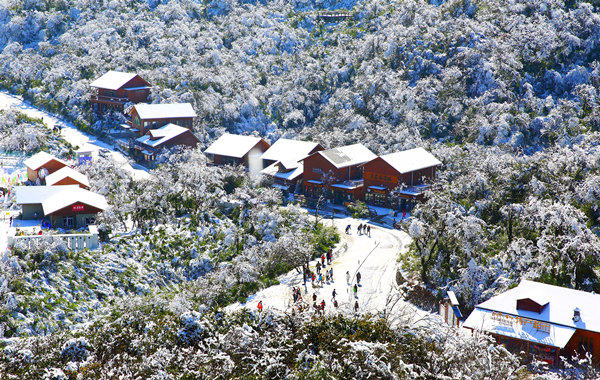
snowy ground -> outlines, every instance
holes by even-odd
[[[73,124],[60,120],[55,116],[33,106],[24,101],[21,97],[15,96],[0,90],[0,110],[8,109],[12,106],[16,107],[23,113],[34,118],[40,118],[51,129],[59,125],[62,129],[62,137],[74,146],[82,147],[87,143],[91,147],[96,150],[104,148],[109,150],[114,160],[122,164],[123,169],[130,173],[136,179],[148,178],[149,174],[146,168],[131,162],[122,154],[114,149],[114,147],[100,141],[94,136],[86,134],[78,130]]]
[[[228,307],[229,312],[244,307],[256,311],[257,303],[262,300],[264,308],[290,312],[292,308],[292,287],[301,287],[303,299],[312,306],[312,295],[317,294],[317,303],[326,300],[325,313],[342,313],[353,314],[356,300],[359,305],[359,313],[379,314],[386,310],[390,311],[389,295],[399,293],[394,291],[396,274],[399,267],[397,260],[400,252],[404,252],[411,239],[405,232],[371,225],[371,236],[357,235],[357,226],[365,221],[348,218],[340,218],[333,221],[340,232],[341,241],[336,247],[332,264],[324,269],[333,268],[334,281],[329,283],[323,282],[323,286],[313,286],[309,280],[304,286],[302,275],[294,270],[279,278],[280,284],[265,289],[250,297],[245,304],[236,303]],[[413,321],[429,318],[429,314],[404,301],[398,300],[392,311],[414,316]],[[356,282],[356,272],[360,272],[362,277],[356,298],[351,289]],[[338,294],[336,298],[339,304],[337,311],[333,305],[331,292],[335,289]],[[343,233],[348,223],[353,227],[350,234]],[[311,269],[316,273],[316,260],[311,263]],[[346,281],[346,271],[350,273],[350,282]]]

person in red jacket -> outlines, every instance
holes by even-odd
[[[260,301],[259,302],[257,306],[257,308],[260,314],[262,312],[263,308],[262,300]]]

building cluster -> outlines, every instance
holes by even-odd
[[[67,163],[45,152],[41,152],[34,155],[24,162],[27,168],[28,181],[37,185],[29,186],[17,186],[16,191],[16,203],[22,207],[22,220],[38,220],[52,228],[76,229],[95,224],[95,219],[98,213],[104,211],[108,206],[105,197],[99,194],[89,191],[89,181],[87,176],[70,167]]]
[[[183,146],[196,147],[199,141],[192,131],[194,120],[197,116],[190,103],[146,104],[152,86],[137,74],[109,71],[89,85],[95,90],[90,99],[94,111],[100,115],[112,111],[124,113],[128,104],[133,104],[128,113],[130,118],[127,124],[120,126],[138,136],[132,144],[134,158],[146,161],[154,161],[158,153],[164,148],[170,148],[176,146]]]
[[[371,205],[399,209],[410,210],[415,202],[421,198],[435,177],[436,169],[442,163],[431,154],[422,148],[418,148],[382,156],[378,156],[360,143],[326,150],[318,143],[279,138],[272,146],[259,137],[224,134],[205,150],[205,154],[217,165],[233,164],[246,166],[252,171],[257,171],[273,178],[274,185],[290,193],[303,193],[306,198],[314,200],[322,196],[334,203],[341,204],[362,200]]]

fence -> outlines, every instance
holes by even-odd
[[[92,250],[98,248],[98,232],[96,226],[89,226],[90,233],[80,234],[66,234],[44,235],[30,235],[14,236],[9,234],[8,239],[8,246],[13,247],[16,243],[20,246],[24,246],[28,249],[34,248],[42,242],[46,242],[50,243],[57,242],[64,242],[70,250],[82,250],[85,248]]]

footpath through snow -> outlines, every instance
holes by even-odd
[[[115,150],[112,146],[100,141],[94,136],[86,134],[80,131],[72,124],[61,120],[57,117],[43,110],[41,110],[29,104],[20,97],[8,93],[4,91],[0,91],[0,110],[8,109],[11,107],[17,107],[23,113],[33,118],[39,118],[52,130],[56,125],[62,129],[61,134],[64,139],[74,146],[83,147],[85,143],[87,149],[88,145],[92,150],[106,149],[110,151],[112,156],[115,161],[121,164],[123,169],[131,174],[133,178],[137,180],[149,177],[148,170],[139,165],[130,163],[127,157]]]
[[[260,300],[265,310],[276,310],[282,312],[292,312],[293,300],[292,288],[300,287],[303,300],[309,306],[305,313],[314,313],[313,302],[313,294],[316,294],[317,305],[325,300],[325,313],[337,313],[354,314],[355,303],[358,302],[358,313],[366,313],[379,314],[383,312],[401,313],[415,322],[429,319],[430,314],[397,297],[391,302],[390,295],[397,295],[396,284],[396,273],[399,268],[398,257],[401,252],[405,252],[411,238],[405,232],[371,225],[371,236],[357,234],[358,224],[366,222],[350,218],[334,219],[334,223],[340,233],[341,240],[334,250],[332,263],[324,268],[321,273],[333,268],[333,282],[323,282],[323,287],[308,280],[304,285],[302,274],[293,270],[279,278],[280,284],[264,289],[249,297],[246,304],[235,303],[227,307],[228,312],[243,308],[255,311]],[[356,297],[352,288],[356,282],[356,275],[360,272],[361,278]],[[333,306],[332,293],[335,288],[337,295],[338,309]],[[316,273],[317,260],[310,262],[310,269]],[[349,223],[351,227],[350,235],[343,232]],[[346,271],[350,276],[350,281],[346,282]]]

